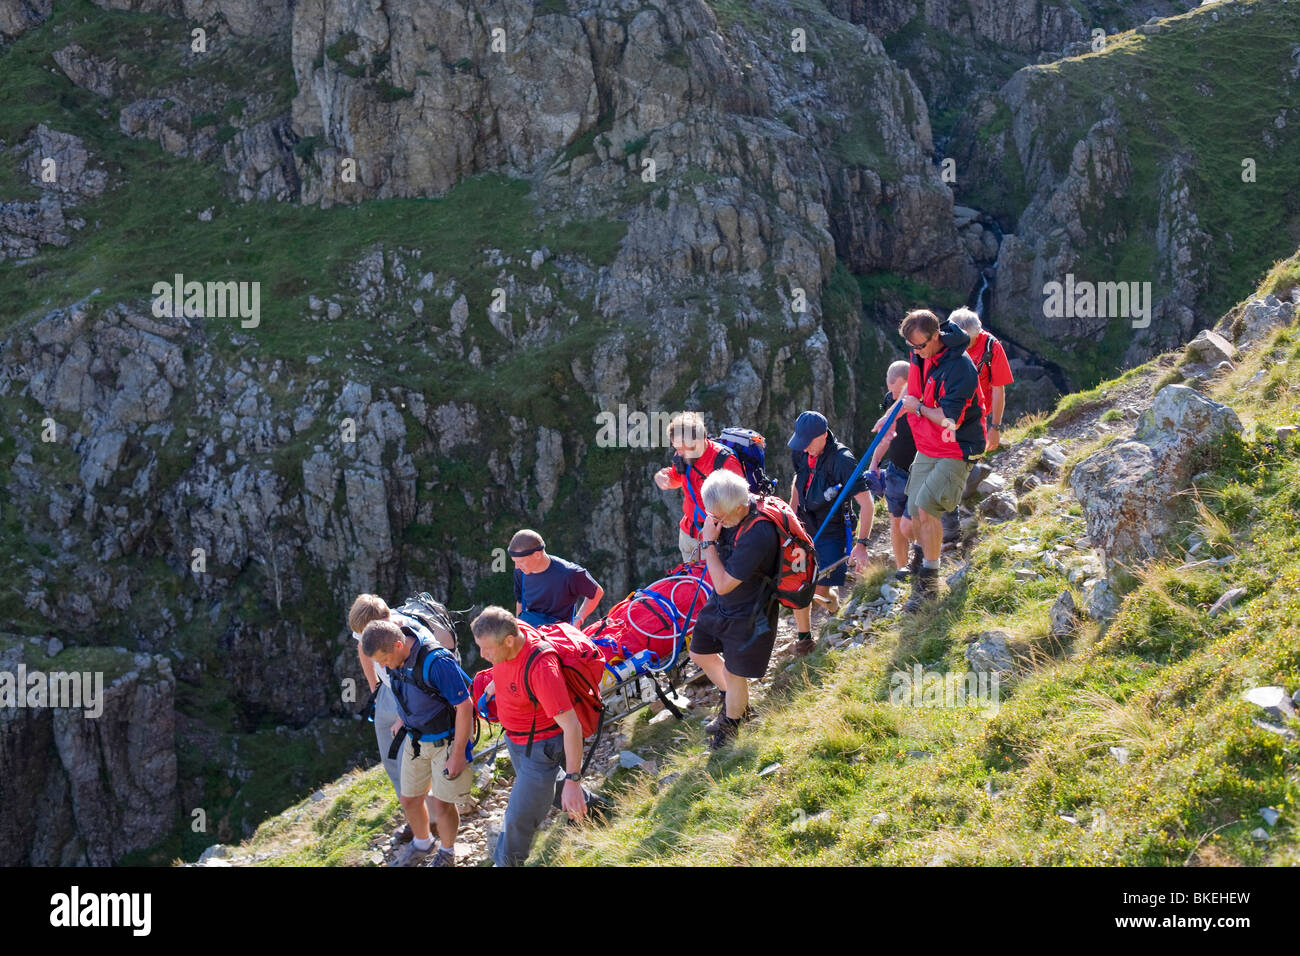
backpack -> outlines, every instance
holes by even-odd
[[[452,635],[453,648],[448,650],[459,664],[460,660],[455,624],[448,609],[426,592],[421,592],[407,600],[399,607],[392,610],[420,623],[436,642],[439,627]]]
[[[547,732],[559,728],[555,723],[538,729],[536,709],[541,706],[531,687],[530,674],[538,658],[549,653],[558,656],[561,673],[565,680],[569,696],[579,720],[584,738],[596,735],[598,741],[603,722],[604,706],[599,688],[605,667],[605,659],[599,647],[581,631],[569,624],[561,622],[535,630],[541,640],[530,651],[523,668],[523,682],[525,693],[535,709],[525,751],[526,755],[531,755],[532,744],[537,731]]]
[[[409,682],[424,693],[442,702],[445,708],[435,726],[410,727],[404,723],[409,716],[398,694],[394,691],[393,698],[403,722],[403,727],[394,737],[388,753],[389,759],[396,759],[404,738],[410,735],[413,755],[419,756],[421,752],[419,738],[423,734],[454,733],[456,716],[455,709],[437,687],[426,681],[424,675],[427,660],[431,654],[442,654],[455,661],[455,655],[436,641],[431,645],[421,640],[412,628],[402,625],[403,634],[416,640],[419,648],[412,663],[410,677],[404,676],[401,670],[390,669],[390,679],[396,682]],[[479,738],[480,730],[476,717],[473,736],[471,743],[476,744]],[[379,690],[378,685],[368,705],[373,720],[373,699]],[[465,689],[470,690],[472,685],[467,684]]]
[[[781,560],[776,579],[766,579],[776,601],[787,607],[801,610],[811,604],[815,590],[817,555],[811,538],[789,503],[779,497],[763,495],[756,498],[755,503],[758,513],[745,519],[738,527],[735,535],[736,541],[759,520],[766,520],[775,524],[781,537]]]
[[[740,463],[751,492],[760,495],[770,495],[775,493],[777,483],[765,474],[765,438],[754,430],[734,426],[727,428],[714,440],[734,454]]]

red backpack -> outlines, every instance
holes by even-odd
[[[599,688],[606,663],[598,646],[580,630],[567,623],[560,622],[534,629],[520,621],[520,630],[527,638],[535,634],[538,639],[530,651],[523,668],[523,681],[525,692],[535,711],[526,747],[526,754],[530,755],[535,733],[556,729],[556,723],[538,729],[536,711],[540,704],[530,685],[530,673],[537,659],[544,654],[555,654],[559,660],[559,666],[585,738],[599,733],[602,724],[604,707]]]
[[[781,562],[775,579],[766,579],[777,601],[788,608],[801,609],[809,606],[813,599],[817,569],[817,558],[812,539],[787,501],[776,496],[757,496],[754,500],[758,513],[745,519],[736,530],[736,540],[759,521],[766,520],[775,524],[781,537]]]

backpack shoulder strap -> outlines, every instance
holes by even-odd
[[[977,366],[977,374],[982,374],[983,370],[991,365],[993,358],[993,350],[995,345],[998,344],[998,339],[990,332],[986,331],[986,347]]]
[[[523,679],[524,687],[527,697],[534,707],[539,706],[539,702],[531,688],[530,677],[532,668],[538,657],[545,653],[552,653],[558,658],[560,653],[548,642],[542,640],[530,652],[523,669]]]
[[[446,705],[450,706],[442,692],[433,684],[426,679],[424,673],[430,655],[442,655],[454,660],[450,652],[439,645],[432,646],[421,641],[412,668],[412,680],[419,689],[441,701]]]

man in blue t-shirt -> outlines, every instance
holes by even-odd
[[[458,803],[469,802],[473,773],[467,768],[471,757],[472,703],[469,699],[470,680],[450,653],[432,638],[416,638],[389,619],[370,622],[361,635],[361,651],[387,669],[402,731],[390,749],[390,755],[400,748],[400,800],[413,830],[413,841],[405,845],[390,866],[416,866],[434,850],[425,795],[432,791],[435,823],[440,844],[431,863],[436,866],[455,866],[455,840],[459,825]]]
[[[514,585],[517,617],[535,627],[558,622],[571,623],[580,629],[585,619],[596,609],[604,595],[603,589],[585,568],[560,558],[548,555],[541,535],[525,528],[515,534],[507,550],[515,564]],[[574,612],[581,597],[583,605]]]

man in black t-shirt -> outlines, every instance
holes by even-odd
[[[888,454],[888,464],[882,476],[886,502],[891,518],[891,544],[897,567],[896,580],[906,580],[920,569],[923,556],[921,549],[914,536],[906,492],[908,477],[917,450],[907,416],[900,411],[889,431],[879,443],[870,463],[870,469],[879,472],[880,460]],[[906,390],[910,363],[899,360],[891,364],[887,372],[886,383],[890,396],[896,405]],[[872,431],[879,431],[884,421],[883,416]],[[910,546],[912,553],[910,563],[907,556]]]
[[[758,515],[746,479],[721,469],[709,475],[702,484],[702,503],[707,516],[701,532],[701,548],[715,592],[698,614],[691,640],[690,656],[723,694],[723,711],[712,725],[711,749],[718,749],[737,734],[748,707],[748,680],[762,677],[768,667],[775,640],[779,606],[768,583],[780,572],[781,536],[774,523]]]

